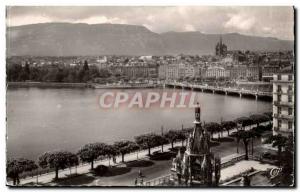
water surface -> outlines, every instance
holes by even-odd
[[[164,109],[154,107],[147,109],[126,109],[128,108],[104,110],[100,108],[98,100],[100,95],[109,90],[97,89],[51,89],[29,88],[8,88],[7,93],[7,151],[8,157],[23,157],[32,159],[36,159],[38,155],[50,150],[62,149],[76,151],[84,144],[92,142],[104,142],[111,143],[119,140],[126,139],[133,140],[135,136],[146,133],[153,132],[160,132],[163,125],[165,131],[172,129],[181,129],[182,124],[186,127],[191,126],[194,119],[194,109],[190,108],[180,109],[172,109],[168,108]],[[229,96],[197,92],[197,98],[200,103],[202,112],[201,117],[205,122],[213,121],[228,120],[232,120],[238,117],[245,116],[255,113],[262,113],[272,110],[272,103],[268,102]],[[144,93],[151,91],[163,92],[163,89],[134,89],[132,90],[112,90],[115,91],[123,91],[133,93],[140,90]],[[170,92],[174,89],[166,89]]]

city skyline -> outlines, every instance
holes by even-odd
[[[18,6],[7,7],[7,26],[17,26],[30,24],[56,22],[80,23],[95,24],[109,23],[114,24],[122,24],[141,25],[156,33],[163,33],[171,31],[185,32],[188,31],[198,31],[204,33],[212,34],[221,33],[238,33],[248,35],[268,37],[273,37],[286,40],[294,40],[294,12],[293,7],[237,7],[189,6],[178,6],[164,7],[160,6],[152,7],[122,7],[118,6],[112,7],[107,6],[97,7],[98,6],[90,7],[84,6],[80,7],[70,6],[46,6],[42,7],[36,6],[28,6],[24,7]]]

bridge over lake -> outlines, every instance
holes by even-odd
[[[240,97],[247,96],[248,96],[252,97],[256,99],[261,98],[267,98],[272,99],[272,90],[261,90],[257,88],[258,89],[248,89],[241,87],[227,87],[203,85],[189,83],[173,82],[166,82],[163,87],[176,88],[187,89],[196,91],[209,92],[213,93],[214,94],[216,93],[228,95],[236,95]],[[271,84],[254,84],[258,86],[261,85],[270,85],[271,87]]]

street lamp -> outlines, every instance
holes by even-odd
[[[38,186],[38,181],[39,169],[37,167],[37,172],[36,183]]]

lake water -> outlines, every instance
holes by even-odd
[[[110,90],[96,89],[51,89],[29,88],[8,88],[7,93],[7,153],[8,157],[23,157],[33,159],[44,152],[51,150],[64,149],[76,152],[83,145],[92,142],[104,142],[111,143],[119,140],[126,139],[133,140],[135,136],[146,133],[153,132],[160,132],[163,125],[165,131],[172,129],[181,129],[182,124],[186,127],[191,126],[194,119],[194,109],[190,108],[176,109],[152,107],[147,109],[130,109],[126,108],[116,109],[101,109],[99,105],[99,97],[105,92]],[[231,96],[197,92],[197,99],[200,103],[201,107],[201,119],[207,122],[225,120],[232,120],[242,116],[249,116],[250,114],[267,112],[272,110],[272,102],[259,101]],[[152,91],[160,92],[165,91],[175,91],[172,89],[151,89],[136,89],[132,90],[112,90],[115,91],[123,91],[133,93],[137,91],[141,91],[145,93]],[[182,90],[174,90],[179,92]]]

